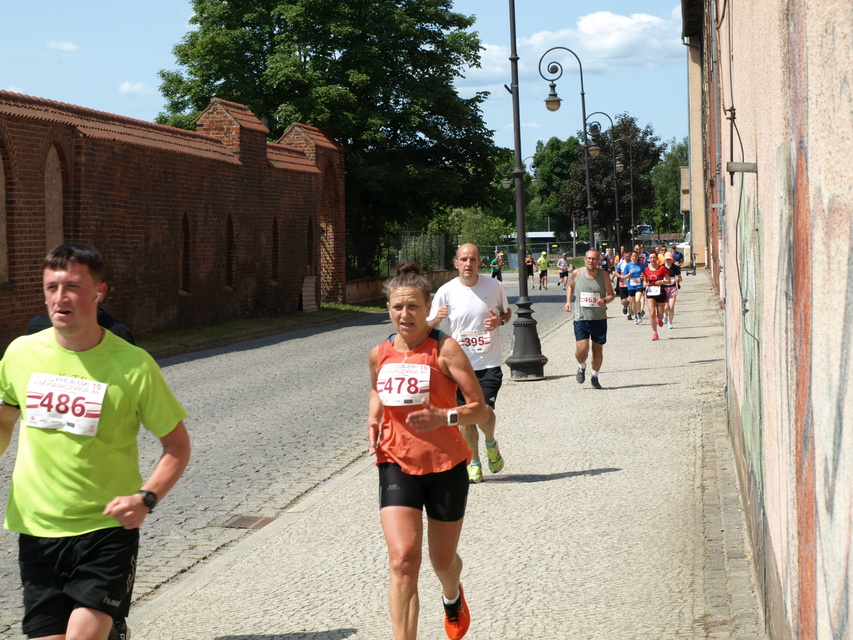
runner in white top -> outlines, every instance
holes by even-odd
[[[480,277],[477,272],[479,261],[479,250],[474,244],[464,244],[458,248],[454,263],[459,272],[458,277],[439,288],[433,299],[428,321],[433,328],[439,328],[449,333],[459,344],[468,357],[482,387],[486,403],[493,409],[502,381],[502,352],[500,328],[511,319],[512,314],[506,294],[501,283],[493,279]],[[496,473],[502,469],[504,462],[495,438],[495,416],[493,410],[488,420],[478,425],[486,440],[487,454],[490,471]],[[466,425],[461,427],[462,434],[471,449],[472,459],[469,469],[469,480],[473,483],[482,482],[482,467],[479,457],[479,436],[476,425]]]
[[[559,270],[559,286],[564,289],[566,288],[568,278],[571,265],[568,259],[568,254],[564,252],[561,257],[557,262],[558,272]]]

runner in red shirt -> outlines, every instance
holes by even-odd
[[[652,341],[659,340],[658,328],[663,326],[662,316],[665,309],[667,298],[663,285],[671,283],[669,273],[665,266],[658,263],[658,255],[654,252],[650,252],[648,258],[649,264],[644,271],[643,275],[646,286],[645,293],[653,332]]]

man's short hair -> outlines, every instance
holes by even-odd
[[[97,282],[102,282],[104,270],[103,256],[94,248],[81,243],[65,243],[56,247],[48,253],[44,260],[44,269],[59,270],[65,269],[69,263],[73,263],[87,266],[93,279]]]

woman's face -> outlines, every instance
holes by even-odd
[[[399,287],[391,292],[387,305],[390,318],[397,332],[403,337],[416,336],[425,330],[430,304],[425,298],[424,294],[420,289],[413,287]]]
[[[650,266],[653,268],[657,266],[658,264],[658,257],[656,253],[653,252],[649,254],[649,258]]]

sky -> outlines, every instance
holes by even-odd
[[[639,126],[650,125],[664,143],[687,136],[686,48],[681,43],[680,0],[600,0],[592,4],[559,0],[515,0],[522,158],[533,155],[537,140],[577,135],[582,127],[578,65],[572,54],[556,52],[543,62],[560,61],[565,69],[556,89],[563,100],[561,110],[551,113],[544,108],[549,85],[538,73],[539,60],[552,47],[569,47],[582,61],[587,115],[600,110],[614,118],[625,111],[636,118]],[[152,120],[163,110],[164,101],[158,90],[158,70],[178,68],[171,50],[191,27],[192,7],[186,0],[147,0],[143,2],[88,0],[84,3],[54,0],[7,3],[4,9],[4,32],[0,42],[0,88],[144,120]],[[491,92],[483,107],[484,119],[499,146],[513,148],[512,97],[503,86],[511,83],[509,4],[490,0],[454,0],[454,10],[477,18],[473,27],[483,44],[481,68],[469,69],[456,84],[460,94],[467,98],[479,91]],[[607,118],[597,118],[606,128]]]

